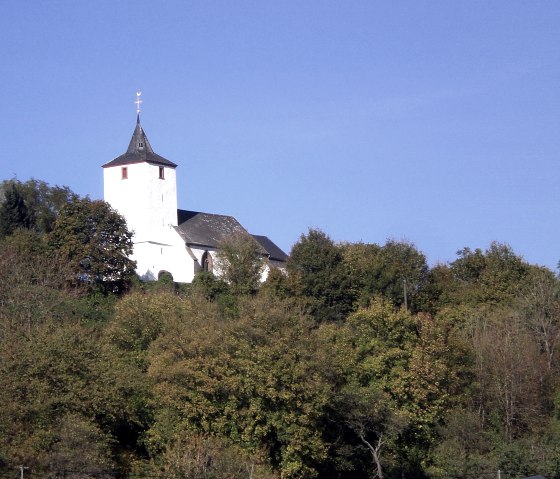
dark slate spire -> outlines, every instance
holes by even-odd
[[[127,150],[127,154],[128,153],[132,154],[145,152],[155,154],[141,126],[140,121],[139,114],[137,117],[137,123]]]
[[[108,167],[145,162],[175,168],[176,164],[154,153],[154,152],[141,125],[139,113],[138,112],[136,126],[127,150],[124,154],[103,165],[103,167]]]

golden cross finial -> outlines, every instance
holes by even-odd
[[[141,91],[137,91],[136,94],[136,101],[134,102],[136,105],[136,112],[138,116],[140,112],[140,106],[143,101],[140,99],[141,93],[142,95]]]

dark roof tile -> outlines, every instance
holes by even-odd
[[[288,257],[288,255],[282,250],[273,242],[268,237],[259,235],[251,235],[268,253],[271,260],[277,261],[285,263]]]
[[[136,126],[127,150],[124,154],[103,165],[103,168],[144,162],[175,168],[176,164],[156,154],[153,150],[141,126],[138,115]]]
[[[191,246],[196,246],[206,248],[217,249],[222,242],[228,237],[235,234],[245,234],[251,236],[234,217],[230,216],[207,213],[178,209],[178,225],[176,229],[186,243]],[[267,255],[267,251],[261,247],[261,254]]]

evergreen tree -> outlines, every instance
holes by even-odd
[[[13,181],[5,192],[5,197],[0,207],[0,237],[9,236],[18,228],[29,228],[30,224],[30,216],[23,197],[18,190],[15,183]]]

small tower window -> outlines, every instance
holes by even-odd
[[[138,145],[139,148],[142,149],[144,145],[143,146],[143,142],[139,142]]]
[[[128,179],[128,171],[127,167],[122,167],[121,170],[121,179]]]
[[[159,179],[164,179],[164,167],[159,167]]]

